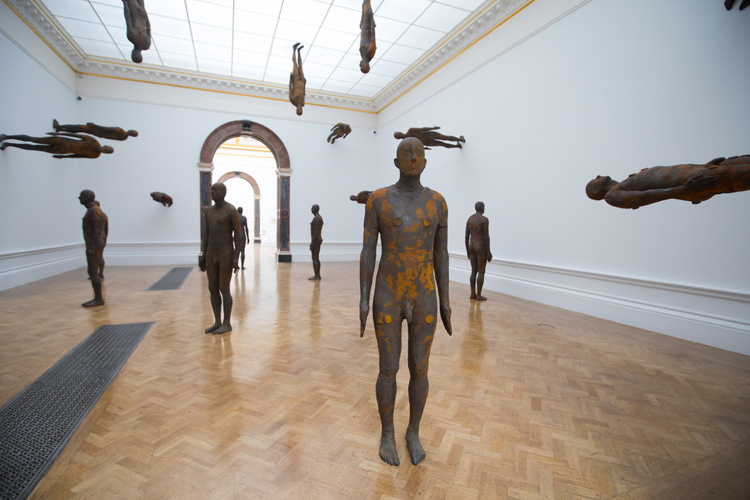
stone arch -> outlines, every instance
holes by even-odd
[[[228,172],[221,176],[216,182],[221,182],[223,183],[232,178],[241,178],[250,184],[254,193],[254,243],[261,243],[260,234],[260,202],[261,196],[259,186],[253,177],[244,172],[236,171],[234,172]]]
[[[265,144],[271,151],[277,161],[277,180],[278,184],[277,209],[277,262],[291,262],[290,241],[290,178],[292,172],[288,153],[285,146],[281,140],[273,131],[258,123],[247,120],[237,120],[223,124],[212,131],[206,139],[201,150],[198,165],[200,176],[200,196],[201,216],[211,203],[210,190],[213,167],[213,157],[219,147],[228,140],[240,136],[249,136]]]

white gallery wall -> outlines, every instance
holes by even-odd
[[[0,56],[3,66],[15,68],[0,75],[0,85],[11,111],[0,114],[0,133],[45,134],[54,118],[67,123],[94,122],[139,130],[139,137],[113,144],[116,153],[96,160],[56,160],[43,153],[7,150],[0,153],[0,186],[4,208],[19,215],[0,221],[0,290],[67,270],[53,265],[49,248],[76,268],[84,265],[78,194],[84,187],[95,191],[111,221],[106,261],[111,265],[195,263],[199,245],[198,160],[203,142],[214,129],[231,120],[252,119],[273,130],[285,144],[291,160],[291,238],[293,261],[308,261],[310,205],[318,203],[325,222],[321,260],[358,260],[364,207],[349,200],[349,195],[395,183],[398,173],[393,164],[397,143],[392,132],[437,124],[445,134],[466,136],[465,148],[428,150],[423,183],[445,195],[450,210],[449,241],[452,280],[469,281],[464,246],[464,224],[477,200],[486,202],[494,258],[487,271],[486,288],[741,352],[750,353],[749,193],[721,195],[699,205],[671,200],[634,210],[621,210],[586,198],[583,188],[597,173],[619,179],[649,166],[707,162],[715,157],[750,153],[746,132],[750,129],[750,10],[726,12],[721,2],[670,0],[537,0],[503,26],[488,35],[378,115],[309,105],[300,118],[288,102],[78,75],[65,68],[51,68],[54,59],[31,32],[24,33],[1,4]],[[331,126],[340,120],[352,124],[352,135],[332,145],[326,142]],[[150,200],[150,191],[166,191],[176,202],[170,209]],[[533,37],[520,36],[530,19],[540,25]]]

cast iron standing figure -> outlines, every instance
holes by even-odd
[[[233,330],[230,321],[233,302],[230,290],[232,271],[238,267],[238,261],[240,242],[242,235],[239,212],[233,205],[225,201],[226,187],[223,183],[216,183],[211,186],[211,197],[215,204],[207,208],[204,214],[204,234],[202,240],[202,253],[199,259],[199,268],[207,273],[211,302],[216,323],[206,328],[205,333],[222,334]],[[224,321],[221,320],[222,302],[223,303]]]
[[[323,219],[319,212],[319,205],[313,204],[311,210],[314,216],[310,224],[311,226],[311,241],[310,248],[312,255],[312,260],[314,272],[314,276],[309,278],[309,280],[321,280],[319,255],[321,246],[323,241],[322,236]]]
[[[398,139],[402,139],[406,137],[414,137],[418,139],[422,142],[426,149],[431,149],[429,147],[462,148],[461,142],[465,142],[465,138],[462,136],[458,137],[452,136],[448,136],[435,131],[441,128],[439,126],[432,127],[410,128],[406,134],[399,132],[394,132],[394,137]],[[457,143],[455,144],[446,143],[441,141],[453,141]]]
[[[376,393],[382,429],[379,453],[382,460],[391,465],[399,465],[394,434],[393,416],[396,393],[396,380],[402,343],[401,336],[402,321],[406,319],[408,330],[408,350],[410,418],[406,433],[406,443],[413,465],[418,463],[426,457],[419,438],[419,427],[429,388],[427,375],[430,350],[436,326],[437,307],[435,287],[436,283],[441,320],[448,333],[452,333],[449,294],[449,268],[447,244],[447,205],[443,197],[420,183],[420,176],[426,164],[422,142],[414,138],[407,138],[399,144],[394,162],[401,174],[397,184],[374,191],[367,201],[364,222],[363,248],[360,260],[360,305],[361,337],[366,327],[378,237],[382,238],[382,251],[373,300],[373,318],[380,359]]]
[[[95,193],[90,190],[83,190],[79,196],[79,202],[88,209],[83,218],[82,225],[84,239],[86,248],[87,270],[94,292],[95,298],[82,304],[83,307],[91,307],[105,305],[102,293],[102,280],[104,263],[103,256],[108,230],[108,219],[95,200]]]
[[[0,135],[0,150],[4,150],[8,147],[15,147],[20,149],[44,152],[52,154],[54,158],[62,159],[63,158],[98,158],[102,153],[107,154],[113,153],[114,149],[110,146],[102,146],[95,138],[85,135],[80,135],[60,133],[49,133],[49,137],[34,137],[26,135]],[[19,144],[4,142],[9,139],[38,143],[37,145]]]
[[[290,101],[296,108],[296,115],[302,115],[303,111],[302,109],[305,104],[305,90],[306,80],[303,72],[301,54],[301,49],[305,46],[301,46],[299,42],[293,45],[293,53],[292,57],[293,63],[293,70],[290,75],[289,92],[289,97]]]
[[[361,57],[360,68],[362,72],[366,74],[370,71],[370,62],[374,57],[376,51],[375,22],[370,0],[363,0],[362,13],[360,27],[361,31],[360,50]]]
[[[154,192],[150,193],[150,195],[154,201],[160,203],[164,206],[169,207],[173,205],[173,200],[170,196],[165,193],[159,192]]]
[[[88,121],[85,125],[80,125],[68,124],[60,125],[56,119],[53,119],[53,127],[56,133],[61,131],[75,134],[82,133],[112,140],[124,141],[130,137],[137,137],[139,133],[135,130],[125,130],[120,127],[115,127],[101,126]]]
[[[249,231],[247,222],[247,218],[243,214],[243,207],[238,207],[237,209],[240,216],[240,222],[242,235],[241,242],[239,247],[239,251],[241,262],[241,269],[244,270],[245,254],[246,244],[249,244]],[[235,273],[237,273],[238,269],[235,269]]]
[[[750,155],[717,158],[703,165],[687,164],[646,168],[620,182],[615,181],[608,176],[598,176],[586,185],[586,195],[593,200],[605,200],[608,204],[620,208],[630,208],[634,209],[668,199],[679,199],[697,204],[719,194],[737,192],[750,190]]]
[[[136,63],[141,63],[143,59],[141,52],[150,48],[151,40],[150,24],[143,0],[123,0],[123,5],[127,31],[127,37],[134,47],[131,54],[132,61]]]
[[[352,132],[351,128],[348,124],[339,122],[331,128],[331,134],[327,137],[327,142],[333,144],[337,138],[345,138]]]
[[[492,260],[492,255],[490,250],[489,221],[484,215],[485,207],[483,202],[480,201],[475,204],[476,213],[469,217],[466,224],[465,243],[467,254],[471,264],[471,271],[470,280],[471,292],[470,299],[475,299],[479,301],[483,301],[488,300],[480,294],[483,287],[486,264]]]

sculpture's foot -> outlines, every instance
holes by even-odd
[[[82,304],[81,303],[82,307],[91,307],[100,306],[104,305],[104,301],[101,299],[96,299],[96,298]]]
[[[9,143],[2,143],[4,144],[0,145],[0,150],[5,150]],[[4,141],[5,140],[5,136],[0,136],[0,141]]]
[[[486,297],[479,295],[476,298],[477,301],[486,301],[487,299]]]
[[[470,299],[472,300],[475,300],[477,297],[475,293],[473,293],[470,295]]]
[[[311,280],[321,280],[321,277],[319,276],[314,276],[307,279]]]
[[[59,122],[55,119],[53,119],[53,128],[57,133],[57,129],[59,128]]]
[[[465,139],[463,135],[461,137],[460,135],[459,141],[461,142],[465,142]]]
[[[300,44],[300,42],[298,42],[293,45],[293,49],[296,49]]]
[[[218,329],[221,325],[220,323],[216,323],[205,329],[205,332],[206,334],[211,333]]]
[[[226,323],[221,325],[211,333],[214,335],[217,335],[225,333],[232,331],[232,329],[231,324]]]
[[[393,433],[382,434],[381,439],[379,453],[382,460],[387,464],[396,466],[400,465],[399,458],[396,449],[395,441]]]
[[[244,264],[241,268],[241,270],[245,270],[246,268],[245,269]]]
[[[418,433],[407,429],[406,434],[406,438],[407,450],[409,451],[412,463],[416,465],[422,461],[426,456],[426,454],[421,444]]]

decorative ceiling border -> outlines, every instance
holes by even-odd
[[[144,65],[139,65],[101,58],[87,58],[79,47],[34,0],[4,0],[55,53],[75,72],[79,74],[158,84],[286,101],[288,97],[288,88],[241,79],[235,79],[184,70],[170,71]],[[347,95],[309,89],[306,94],[306,103],[372,113],[376,113],[406,93],[415,86],[534,0],[494,0],[486,5],[471,19],[451,32],[422,58],[404,71],[383,91],[371,100],[365,97],[358,99]]]

